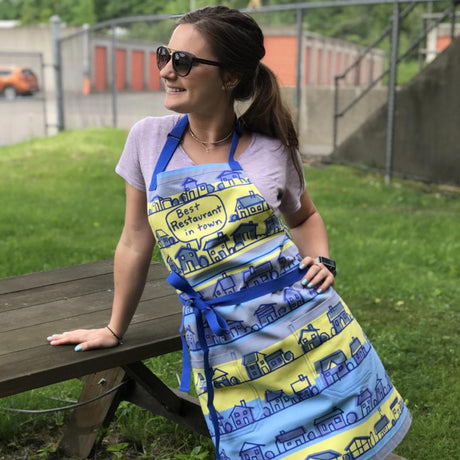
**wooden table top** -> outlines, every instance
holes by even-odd
[[[143,296],[122,345],[116,348],[77,353],[73,346],[51,347],[46,340],[46,336],[78,328],[104,327],[109,321],[113,295],[113,260],[105,260],[97,262],[19,276],[0,280],[0,398],[42,386],[112,368],[181,349],[181,344],[178,330],[180,325],[181,307],[173,288],[166,283],[167,272],[162,264],[152,262]]]

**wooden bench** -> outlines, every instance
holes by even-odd
[[[85,383],[78,402],[87,401],[125,382],[114,392],[89,404],[75,408],[58,447],[63,454],[84,457],[91,453],[100,427],[109,425],[119,403],[125,399],[158,415],[162,415],[199,433],[209,435],[198,401],[188,395],[168,387],[143,364],[142,360],[182,349],[178,331],[181,315],[181,306],[174,291],[165,281],[167,273],[161,264],[151,263],[147,284],[138,309],[122,345],[111,349],[77,353],[73,346],[53,347],[46,342],[47,335],[77,328],[102,327],[108,323],[113,295],[113,260],[97,262],[0,280],[0,398],[74,378],[84,377]]]

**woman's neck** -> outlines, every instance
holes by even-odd
[[[206,116],[199,116],[195,114],[189,114],[189,133],[194,140],[203,144],[214,145],[220,144],[231,138],[235,123],[235,115],[233,111],[224,114],[210,117]]]

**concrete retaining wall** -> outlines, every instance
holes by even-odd
[[[395,145],[393,157],[393,170],[397,175],[433,182],[460,185],[460,36],[442,53],[409,83],[398,91],[396,100]],[[340,145],[332,157],[336,161],[359,163],[383,169],[385,164],[387,109],[385,104],[354,133]]]

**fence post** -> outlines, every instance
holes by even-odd
[[[82,92],[84,96],[90,95],[91,91],[91,86],[90,63],[90,47],[89,28],[91,27],[86,23],[81,27],[84,32],[82,36],[83,70],[83,85]]]
[[[399,41],[399,30],[400,26],[399,22],[400,16],[400,9],[399,2],[395,0],[393,7],[393,12],[391,38],[390,61],[388,89],[387,131],[386,136],[386,154],[385,183],[387,184],[391,183],[393,159],[394,143],[395,121],[395,112],[397,73]]]
[[[63,99],[62,76],[62,63],[61,54],[60,31],[61,21],[59,16],[55,15],[50,18],[52,29],[53,55],[53,64],[55,71],[56,98],[57,110],[57,130],[61,131],[65,128],[64,119],[64,103]]]
[[[115,26],[112,26],[111,29],[112,64],[112,89],[111,93],[112,107],[112,126],[117,129],[117,98],[116,75],[116,30]]]
[[[42,108],[44,120],[45,136],[48,136],[49,132],[49,125],[48,120],[47,109],[46,104],[47,106],[46,86],[45,75],[44,71],[45,65],[43,61],[43,57],[42,53],[39,53],[40,68],[41,90],[43,93],[42,102],[43,100],[42,107]]]
[[[458,0],[452,0],[452,7],[451,26],[451,40],[453,41],[455,37],[456,19],[456,8],[457,4],[460,4],[460,1]]]
[[[339,102],[339,83],[340,75],[335,75],[334,78],[334,105],[333,128],[333,150],[336,150],[338,143],[338,134]]]
[[[300,131],[300,121],[301,99],[302,75],[302,66],[303,32],[303,9],[297,9],[297,48],[296,83],[296,93],[295,97],[296,115],[296,120],[297,130]]]

